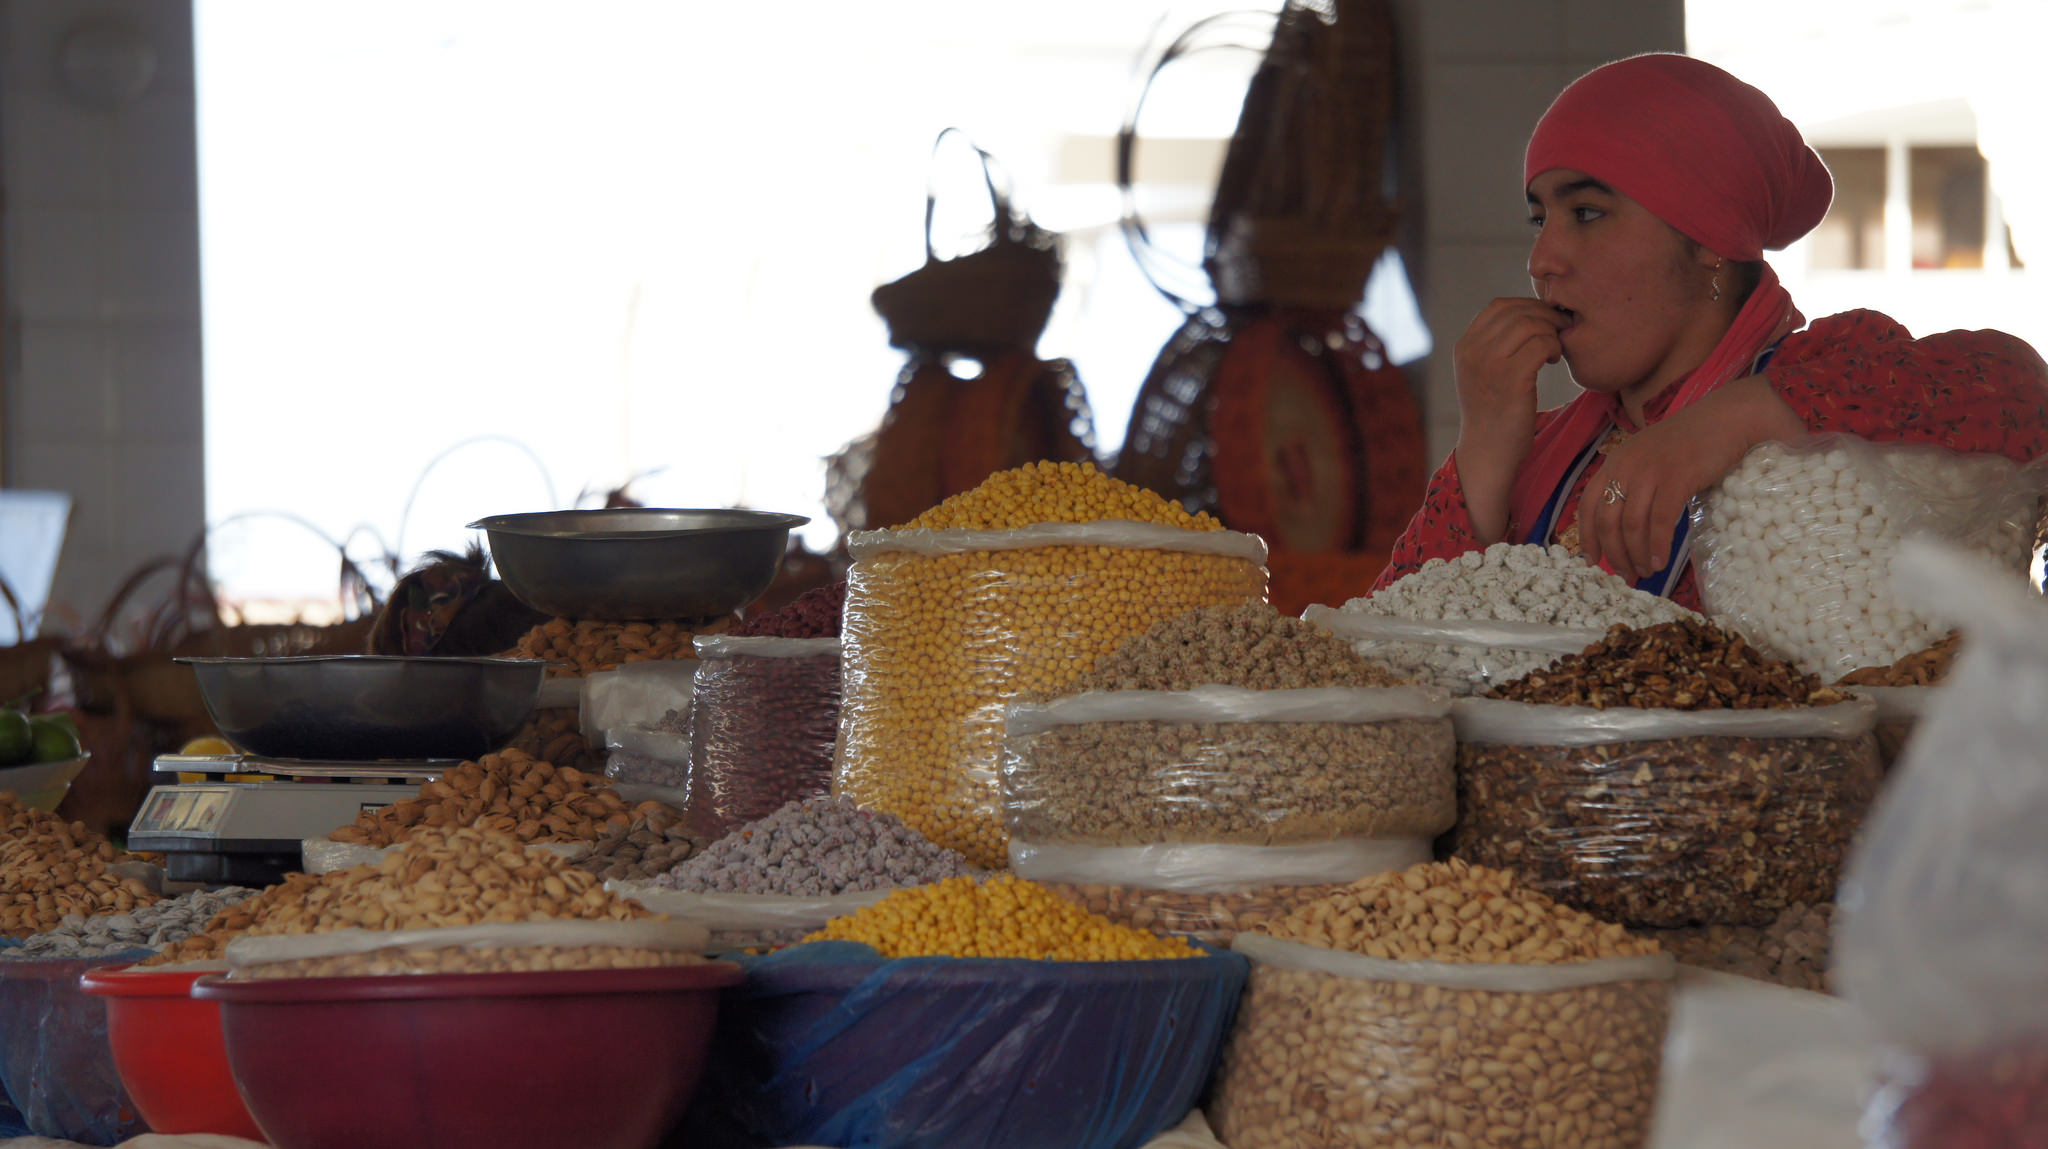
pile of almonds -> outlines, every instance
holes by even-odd
[[[691,856],[696,844],[684,824],[684,813],[656,802],[644,802],[637,806],[630,824],[613,828],[595,842],[591,851],[573,863],[577,869],[596,875],[602,880],[645,881],[665,873]]]
[[[548,669],[549,677],[586,677],[631,662],[695,658],[693,639],[698,635],[721,633],[734,623],[731,617],[707,620],[623,621],[552,619],[535,627],[519,640],[509,657],[543,659],[555,664]]]
[[[68,914],[92,916],[125,912],[161,900],[141,880],[112,873],[111,866],[143,859],[116,848],[104,837],[87,829],[82,822],[67,822],[58,816],[22,806],[11,792],[0,792],[0,936],[27,937],[56,928]]]
[[[421,787],[419,795],[360,815],[354,823],[331,832],[329,840],[381,847],[405,840],[422,828],[478,827],[510,835],[523,842],[580,842],[601,840],[617,830],[628,830],[635,816],[650,815],[663,804],[650,801],[631,807],[601,776],[549,763],[512,748],[465,763]]]
[[[379,862],[317,875],[295,873],[256,896],[223,910],[205,930],[142,964],[156,965],[216,958],[236,936],[319,933],[342,929],[402,930],[563,919],[626,921],[653,916],[639,904],[606,892],[597,878],[547,851],[528,850],[521,839],[490,828],[421,828]]]
[[[1656,942],[1631,936],[1622,926],[1602,922],[1522,885],[1511,871],[1483,868],[1455,858],[1360,879],[1259,928],[1259,932],[1284,939],[1391,960],[1543,964],[1658,953]]]
[[[1705,621],[1681,620],[1638,628],[1612,627],[1606,638],[1583,651],[1495,688],[1487,697],[1514,701],[1598,708],[1621,707],[1688,710],[1773,709],[1834,704],[1848,697],[1787,662],[1767,657],[1736,632]]]

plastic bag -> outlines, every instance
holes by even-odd
[[[1998,455],[1965,455],[1921,444],[1879,444],[1831,433],[1797,446],[1769,442],[1752,449],[1695,510],[1694,551],[1705,612],[1777,655],[1830,682],[1858,668],[1887,665],[1939,638],[1946,628],[1899,599],[1888,573],[1906,537],[1924,534],[1991,555],[2019,580],[2025,578],[2039,501],[2048,473],[2041,465],[2025,467]]]
[[[111,1145],[148,1130],[123,1089],[108,1040],[105,1001],[80,989],[79,977],[89,969],[139,961],[155,951],[139,950],[85,959],[0,962],[0,1086],[24,1118],[27,1128],[36,1135],[100,1146]]]
[[[1248,964],[1235,954],[1141,962],[1047,962],[1006,959],[917,958],[884,960],[857,943],[829,942],[801,946],[745,962],[748,979],[722,999],[713,1057],[685,1126],[692,1146],[856,1145],[902,1149],[1135,1149],[1186,1118],[1209,1076],[1234,1014]]]
[[[1578,654],[1606,636],[1604,631],[1553,626],[1539,623],[1463,619],[1417,620],[1317,605],[1308,607],[1300,617],[1348,640],[1359,655],[1379,661],[1423,684],[1440,688],[1456,696],[1470,696],[1543,668],[1565,655]]]
[[[697,892],[665,888],[646,882],[607,881],[604,888],[671,919],[700,926],[708,932],[710,953],[794,945],[833,919],[872,906],[896,891],[884,889],[813,898],[772,895]]]
[[[1934,706],[1939,686],[1905,686],[1897,687],[1857,686],[1851,693],[1870,698],[1877,706],[1875,736],[1881,765],[1888,772],[1893,768],[1917,729],[1921,718]]]
[[[1437,1145],[1439,1131],[1459,1132],[1473,1144],[1525,1146],[1643,1145],[1650,1129],[1676,966],[1667,956],[1615,958],[1545,966],[1386,961],[1244,932],[1231,947],[1254,961],[1239,1017],[1219,1071],[1207,1113],[1218,1136],[1233,1149]]]
[[[1451,839],[1452,853],[1476,865],[1519,871],[1531,888],[1602,919],[1644,928],[1723,924],[1766,926],[1789,905],[1831,900],[1848,848],[1882,780],[1873,733],[1876,703],[1854,698],[1834,705],[1785,709],[1686,711],[1623,708],[1595,709],[1479,699],[1460,700],[1451,707],[1459,738],[1459,820]]]
[[[840,639],[706,636],[695,640],[700,660],[691,725],[690,825],[696,834],[712,840],[768,815],[787,804],[830,792],[840,715]]]
[[[377,932],[354,928],[307,934],[240,936],[229,942],[223,954],[235,979],[524,971],[575,968],[612,968],[689,963],[702,956],[710,939],[701,925],[659,919],[615,920],[558,919]]]
[[[625,726],[609,728],[605,733],[606,756],[605,776],[613,781],[661,787],[687,794],[692,766],[691,748],[688,736],[644,727]],[[678,809],[687,809],[686,800]]]
[[[1265,597],[1264,543],[1253,535],[1117,521],[1088,524],[1045,524],[1017,531],[901,530],[853,533],[843,629],[843,706],[834,792],[895,815],[936,843],[962,852],[975,866],[1000,867],[1006,859],[999,777],[1005,706],[1023,696],[1055,697],[1120,643],[1185,610]]]
[[[332,841],[327,839],[302,839],[302,872],[318,875],[362,865],[377,865],[393,850],[404,848],[404,842],[382,847]],[[549,851],[566,861],[575,861],[590,853],[592,846],[587,842],[555,842],[551,843],[529,843],[526,848]]]
[[[1173,843],[1291,845],[1352,839],[1433,837],[1455,822],[1455,742],[1444,692],[1420,687],[1265,690],[1208,685],[1187,691],[1088,692],[1049,703],[1015,706],[1008,712],[1001,781],[1004,821],[1010,836],[1039,846],[1080,845],[1115,847]]]
[[[686,736],[694,694],[694,676],[699,664],[696,659],[661,659],[624,663],[614,670],[598,672],[586,679],[580,696],[579,726],[587,742],[603,746],[607,731],[617,728],[637,727]]]
[[[2041,878],[2048,861],[2048,642],[2048,605],[1983,559],[1919,541],[1904,547],[1894,570],[1903,598],[1961,624],[1965,638],[1960,655],[1864,829],[1842,883],[1836,940],[1834,982],[1897,1053],[1870,1118],[1875,1143],[1904,1149],[1967,1144],[2035,1145],[2048,1141],[2048,970],[2048,901]]]
[[[1232,892],[1274,885],[1342,884],[1430,860],[1432,843],[1428,837],[1397,839],[1348,839],[1279,846],[1168,843],[1119,847],[1032,843],[1013,838],[1010,844],[1011,869],[1020,877],[1038,881],[1080,883],[1105,882],[1184,892]]]

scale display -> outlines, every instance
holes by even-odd
[[[154,790],[143,811],[132,824],[130,833],[214,833],[223,825],[234,797],[231,791],[190,787],[171,788],[159,787]]]

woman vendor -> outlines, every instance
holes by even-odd
[[[1563,91],[1541,119],[1526,149],[1525,181],[1534,241],[1527,265],[1536,297],[1496,299],[1480,311],[1453,350],[1462,421],[1458,440],[1378,580],[1382,587],[1433,559],[1509,542],[1564,545],[1642,588],[1698,610],[1700,594],[1688,558],[1689,505],[1762,441],[1796,441],[1807,433],[1844,432],[1871,440],[1936,444],[1961,453],[1993,452],[2024,462],[2048,452],[2048,366],[2024,341],[1996,331],[1953,332],[1917,339],[1882,313],[1855,310],[1807,325],[1762,254],[1791,244],[1819,224],[1832,199],[1832,180],[1819,158],[1766,95],[1710,64],[1677,54],[1648,54],[1596,68]],[[1537,372],[1562,358],[1583,393],[1561,408],[1537,411]]]

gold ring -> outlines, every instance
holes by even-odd
[[[1604,489],[1604,502],[1609,505],[1625,501],[1627,495],[1617,480],[1609,479]]]

